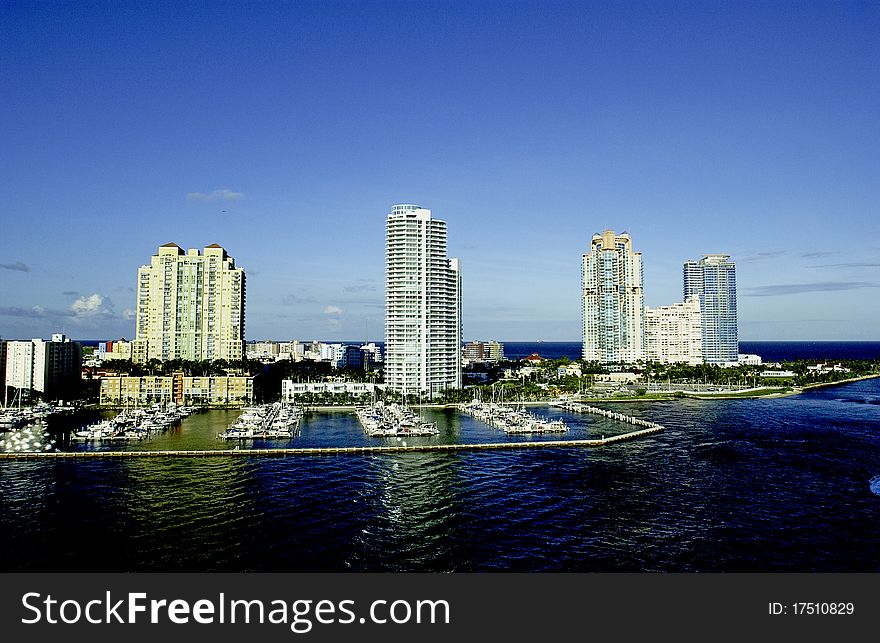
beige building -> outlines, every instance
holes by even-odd
[[[645,360],[666,363],[686,363],[692,365],[703,364],[703,341],[700,303],[698,297],[689,297],[685,302],[654,308],[645,307]]]
[[[220,245],[212,244],[201,253],[196,249],[184,251],[172,242],[160,247],[148,266],[142,266],[138,272],[136,326],[136,337],[132,344],[132,360],[139,363],[154,359],[214,360],[218,359],[241,360],[244,356],[245,304],[245,271],[235,267],[234,261]]]
[[[181,373],[176,373],[168,376],[132,376],[126,375],[102,377],[100,384],[100,404],[105,405],[131,405],[174,402],[178,404],[211,405],[248,404],[253,402],[253,377],[237,376],[186,376]]]

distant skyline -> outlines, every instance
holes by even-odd
[[[712,253],[728,253],[737,265],[740,340],[880,340],[880,119],[880,6],[875,2],[528,3],[524,2],[68,3],[10,1],[0,4],[0,337],[48,337],[53,331],[84,339],[133,338],[136,272],[167,241],[189,249],[220,243],[247,273],[247,339],[382,340],[384,313],[384,225],[391,204],[415,202],[448,223],[449,256],[462,258],[464,339],[578,341],[581,335],[580,263],[594,233],[607,229],[631,233],[634,251],[643,253],[645,305],[654,307],[682,301],[682,263]]]

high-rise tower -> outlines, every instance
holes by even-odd
[[[216,359],[241,360],[244,356],[245,294],[245,274],[243,269],[235,267],[234,261],[220,245],[213,244],[205,248],[202,255],[196,248],[184,251],[173,242],[161,246],[149,265],[141,267],[138,272],[136,321],[136,337],[132,345],[132,359],[136,362],[158,359],[212,360]]]
[[[719,364],[738,361],[738,337],[736,291],[735,263],[729,260],[729,255],[721,254],[710,254],[697,261],[690,260],[685,262],[683,270],[683,291],[685,299],[691,296],[698,296],[700,303],[702,323],[703,358],[706,363]]]
[[[643,274],[641,253],[633,252],[631,239],[628,233],[617,235],[610,229],[592,236],[590,253],[583,256],[582,271],[583,356],[586,360],[604,363],[631,363],[643,358],[644,318]]]
[[[459,388],[461,384],[461,279],[459,259],[447,259],[447,222],[431,218],[431,212],[416,205],[402,204],[393,206],[387,217],[386,232],[386,278],[385,379],[389,388],[405,393],[434,395],[447,388]]]

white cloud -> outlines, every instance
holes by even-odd
[[[124,309],[122,313],[122,317],[127,320],[131,320],[135,318],[135,312],[133,309],[127,308],[128,309]]]
[[[334,305],[329,305],[325,307],[323,312],[327,315],[338,315],[342,313],[342,309]]]
[[[236,201],[245,197],[244,193],[226,189],[218,189],[209,193],[199,192],[191,192],[186,194],[186,199],[192,201],[210,202],[217,201]]]
[[[114,317],[115,313],[111,299],[97,293],[86,296],[82,296],[78,298],[71,304],[70,309],[74,316],[81,319],[92,319],[100,317],[107,318]]]

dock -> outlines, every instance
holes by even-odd
[[[355,455],[369,455],[425,452],[444,453],[471,451],[502,450],[599,447],[648,436],[662,431],[663,427],[650,427],[601,439],[585,439],[456,444],[406,445],[383,445],[352,447],[327,447],[260,449],[167,450],[48,452],[0,452],[0,460],[86,460],[97,459],[185,457],[190,458],[231,457]]]
[[[638,426],[643,426],[648,428],[663,429],[662,425],[632,416],[600,408],[583,403],[572,401],[561,401],[551,405],[572,412],[582,413],[595,415]]]

